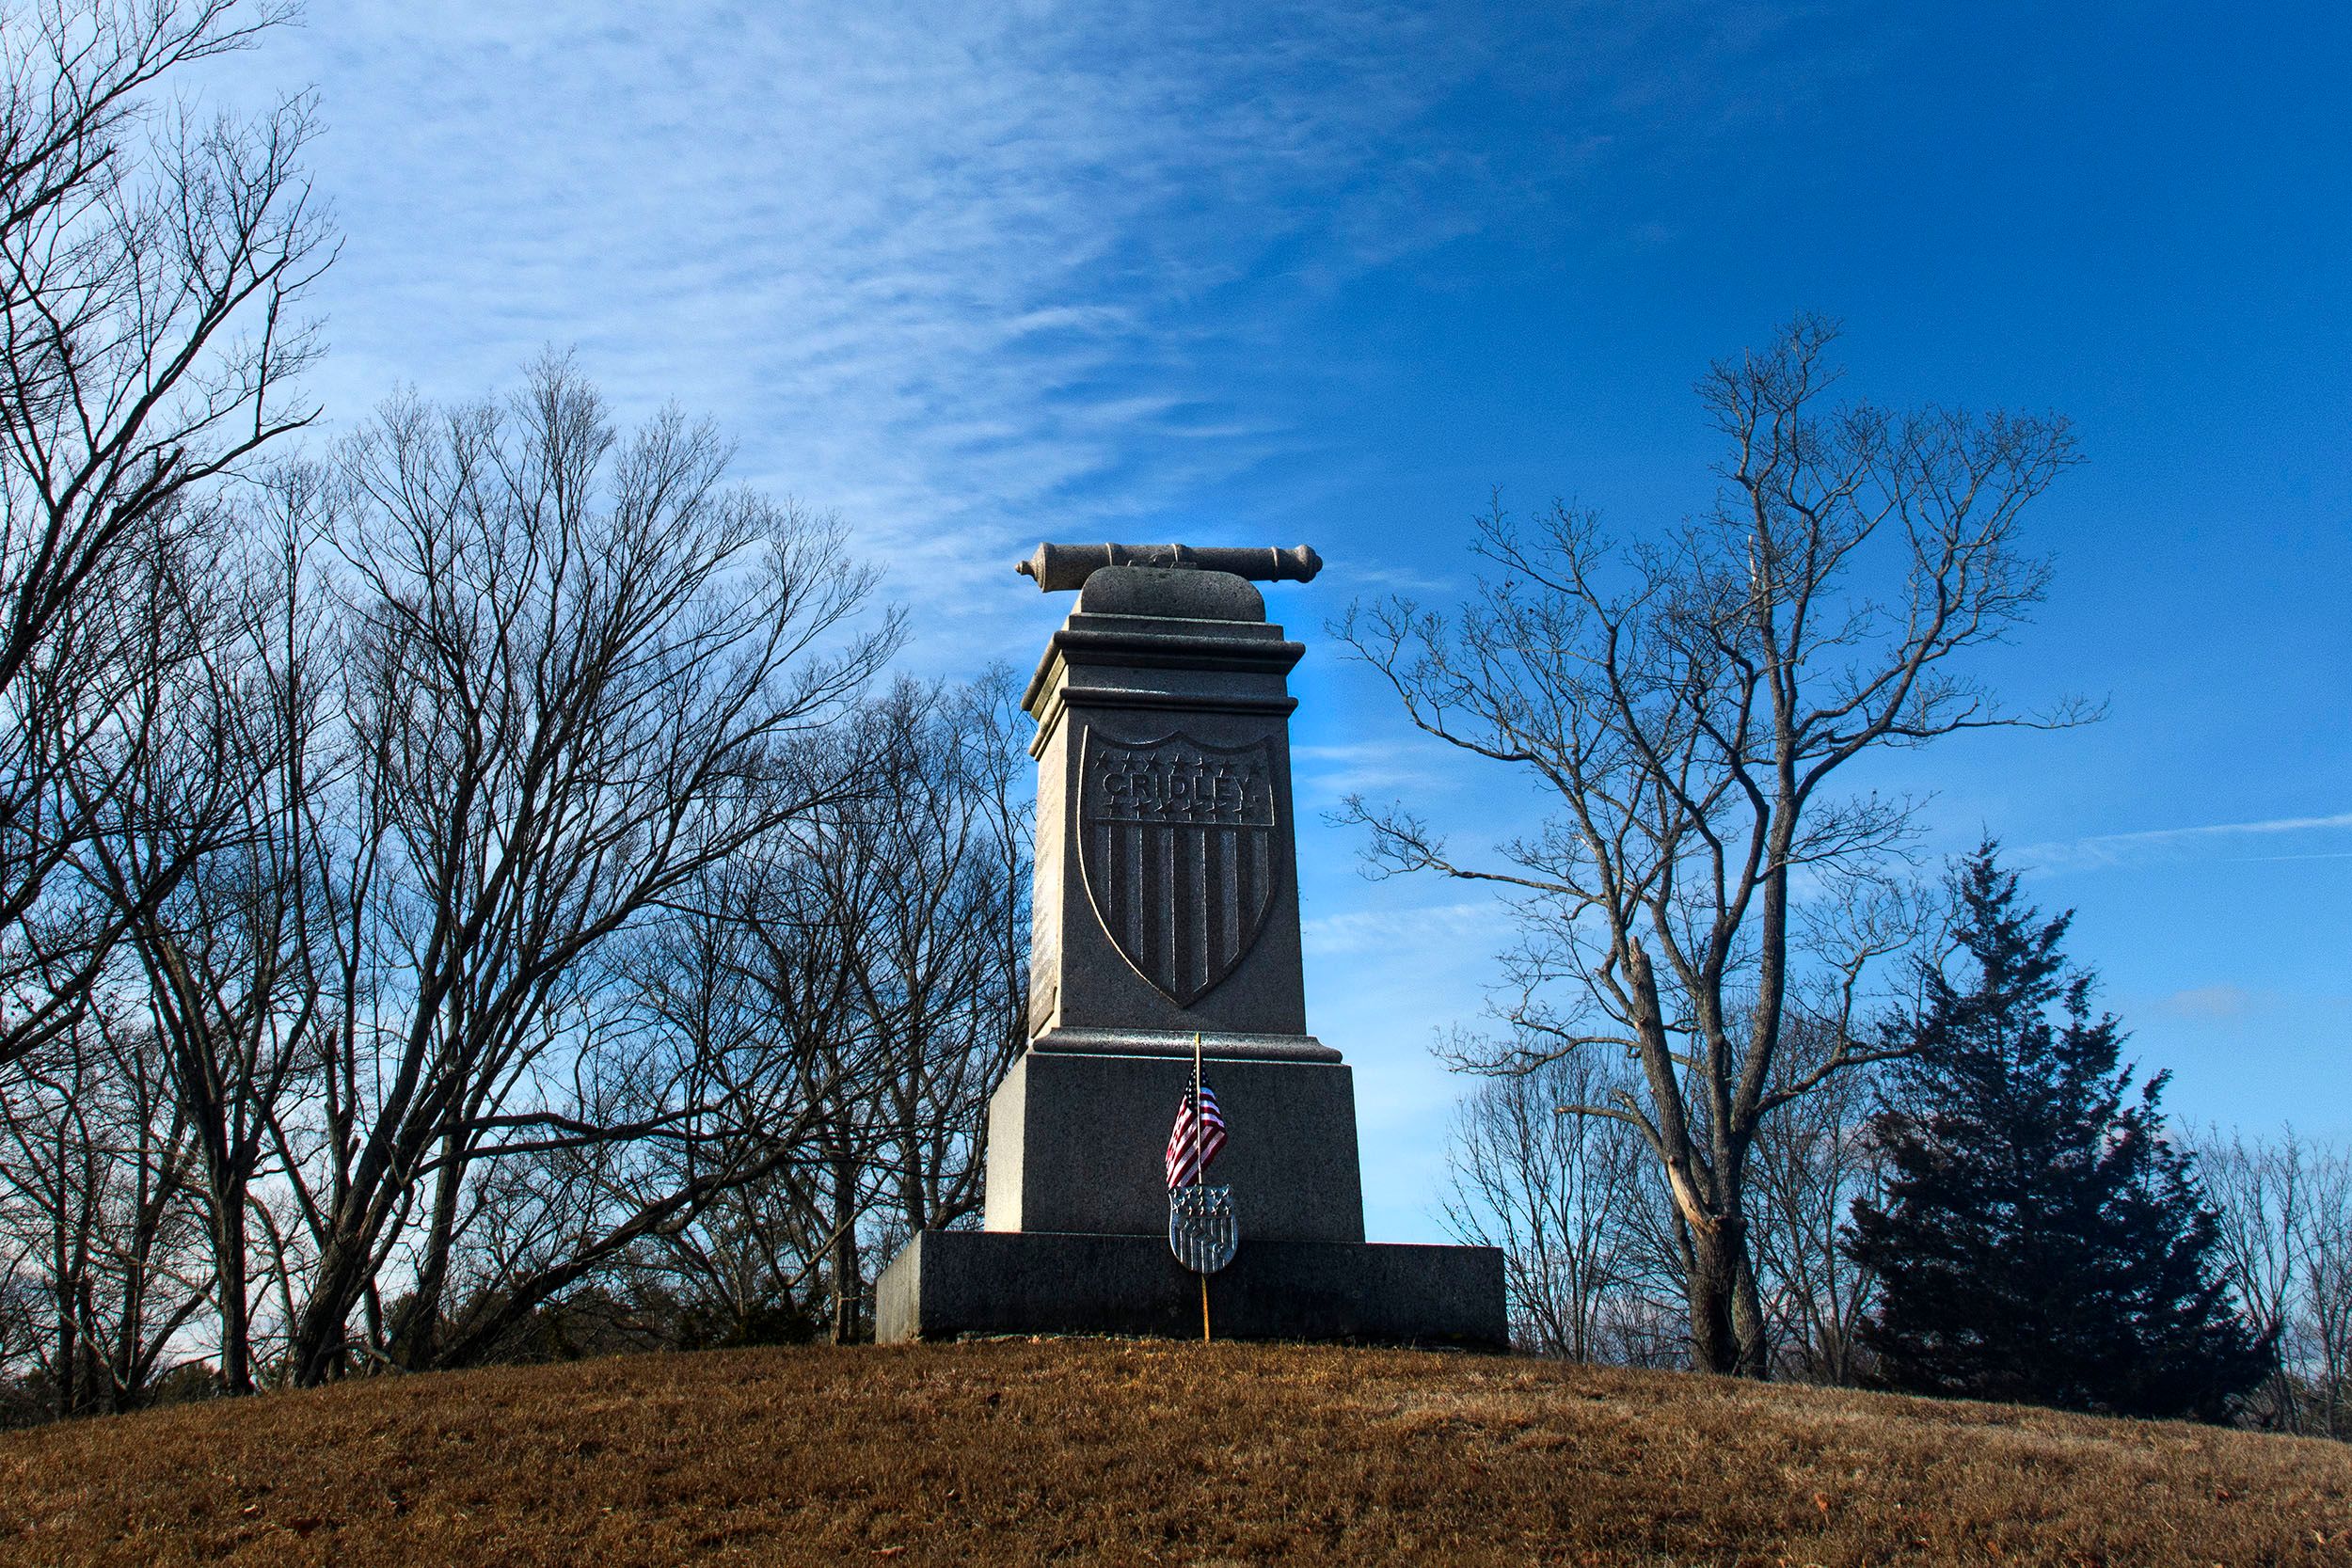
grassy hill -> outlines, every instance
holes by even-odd
[[[1501,1358],[1311,1348],[1063,1341],[650,1356],[376,1382],[55,1427],[0,1438],[0,1563],[528,1564],[1381,1562],[1638,1564],[2352,1563],[2352,1448],[2322,1442]]]

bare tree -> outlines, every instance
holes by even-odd
[[[1884,1090],[1881,1074],[1865,1066],[1827,1077],[1808,1093],[1786,1101],[1759,1120],[1753,1157],[1754,1262],[1775,1369],[1803,1381],[1845,1386],[1855,1384],[1861,1371],[1856,1333],[1873,1302],[1872,1280],[1846,1253],[1841,1238],[1856,1198],[1879,1194],[1883,1159],[1867,1132]],[[1809,1075],[1822,1050],[1836,1046],[1798,1030],[1781,1071],[1793,1079]]]
[[[321,1167],[296,1175],[319,1259],[291,1338],[295,1379],[315,1382],[344,1365],[352,1315],[369,1304],[395,1248],[405,1246],[406,1307],[379,1332],[396,1362],[425,1365],[444,1354],[439,1323],[470,1171],[486,1160],[622,1135],[535,1101],[536,1077],[592,1027],[599,950],[718,864],[854,784],[800,742],[834,721],[897,642],[897,620],[851,631],[871,578],[845,560],[838,529],[722,482],[728,452],[710,429],[668,412],[623,441],[567,360],[548,358],[513,401],[444,410],[400,399],[341,452],[349,717],[356,765],[336,896],[352,1009],[326,1073]],[[662,1223],[659,1209],[628,1222],[640,1230]]]
[[[1629,1128],[1613,1120],[1562,1114],[1565,1107],[1606,1098],[1609,1064],[1579,1054],[1482,1083],[1458,1111],[1451,1148],[1452,1193],[1443,1209],[1448,1226],[1460,1241],[1504,1251],[1516,1340],[1534,1354],[1584,1361],[1613,1360],[1622,1351],[1617,1335],[1629,1317],[1623,1297],[1639,1290],[1644,1237],[1634,1211],[1651,1198],[1641,1179],[1644,1154]]]
[[[188,65],[246,45],[287,12],[268,0],[35,0],[0,9],[0,978],[16,999],[0,1022],[0,1060],[73,1026],[125,915],[66,935],[40,909],[52,878],[81,842],[87,814],[114,783],[85,753],[115,722],[113,696],[143,678],[119,661],[103,608],[200,521],[207,486],[262,447],[310,422],[316,410],[288,393],[318,346],[297,306],[328,258],[327,230],[299,164],[314,125],[307,99],[289,99],[248,121],[156,109],[151,91]],[[31,970],[46,977],[38,989],[13,982]]]
[[[870,1119],[841,1108],[867,1104],[880,1076],[874,1039],[861,1024],[834,892],[810,863],[806,819],[754,843],[680,890],[678,912],[637,933],[620,958],[626,992],[604,991],[618,1026],[582,1040],[570,1064],[574,1089],[553,1134],[508,1145],[482,1181],[475,1219],[471,1291],[479,1305],[439,1352],[444,1362],[486,1354],[532,1311],[577,1286],[607,1291],[636,1276],[689,1280],[705,1324],[724,1318],[722,1337],[742,1333],[769,1308],[783,1305],[829,1260],[873,1193]],[[827,738],[841,751],[826,774],[854,773],[860,737],[852,730]],[[852,1139],[838,1226],[823,1215],[844,1167],[836,1145]],[[764,1259],[736,1252],[743,1242],[771,1250]],[[520,1155],[527,1163],[519,1179],[499,1168]],[[854,1314],[858,1291],[834,1292]]]
[[[770,1122],[800,1143],[793,1157],[757,1183],[736,1189],[673,1243],[668,1263],[742,1334],[760,1318],[786,1331],[819,1315],[835,1342],[860,1338],[871,1326],[867,1262],[914,1230],[955,1224],[977,1212],[986,1100],[1025,1033],[1025,933],[1029,837],[1009,674],[992,670],[975,686],[924,685],[903,677],[842,732],[865,787],[794,822],[766,852],[755,883],[722,904],[741,921],[722,987],[707,961],[683,968],[696,998],[722,991],[740,1001],[757,1036],[791,1047],[805,1063],[806,1114]],[[698,1001],[693,1017],[738,1016]]]
[[[1459,856],[1414,812],[1349,802],[1379,871],[1429,870],[1508,889],[1523,932],[1508,1055],[1474,1065],[1507,1071],[1585,1049],[1630,1053],[1642,1082],[1581,1110],[1635,1128],[1659,1164],[1689,1238],[1688,1298],[1692,1358],[1703,1369],[1765,1375],[1768,1338],[1751,1269],[1749,1162],[1761,1118],[1842,1069],[1883,1054],[1852,1014],[1871,961],[1910,936],[1900,926],[1808,930],[1798,911],[1810,900],[1867,909],[1905,841],[1912,802],[1873,793],[1837,793],[1845,768],[1876,752],[1998,724],[2064,725],[2092,716],[2080,703],[2015,714],[1954,666],[1961,655],[2004,637],[2042,597],[2049,572],[2018,544],[2022,513],[2076,456],[2062,420],[1939,410],[1896,415],[1864,403],[1828,408],[1830,324],[1800,317],[1764,351],[1717,364],[1698,390],[1727,448],[1712,509],[1659,540],[1620,548],[1591,515],[1562,506],[1528,528],[1496,509],[1481,523],[1476,549],[1498,571],[1452,619],[1402,599],[1354,609],[1333,631],[1393,685],[1415,725],[1467,752],[1525,771],[1556,809],[1540,832],[1502,846],[1499,862]],[[1811,996],[1830,1006],[1820,1022],[1840,1043],[1803,1077],[1775,1077],[1787,1019]]]
[[[194,1153],[186,1123],[176,1108],[161,1040],[149,1029],[109,1027],[101,1013],[91,1012],[72,1032],[53,1036],[20,1056],[0,1084],[0,1224],[28,1243],[23,1259],[41,1307],[32,1320],[36,1381],[53,1416],[127,1410],[143,1402],[155,1370],[179,1333],[205,1305],[201,1211],[190,1178]]]
[[[831,1336],[838,1342],[862,1337],[871,1318],[864,1260],[915,1230],[954,1224],[978,1209],[986,1100],[1025,1033],[1025,903],[1029,849],[1009,676],[994,671],[977,687],[955,689],[903,680],[862,712],[850,736],[867,788],[795,826],[799,873],[768,890],[773,908],[753,923],[778,1034],[809,1033],[807,1050],[829,1064],[806,1157],[784,1176],[781,1191],[798,1204],[803,1229],[826,1239],[824,1277]]]
[[[863,1072],[868,1055],[858,1029],[843,928],[830,890],[803,859],[809,845],[798,832],[783,835],[736,865],[715,868],[693,913],[651,931],[628,962],[635,1008],[667,1051],[717,1063],[741,1060],[730,1077],[765,1064],[787,1074],[773,1105],[750,1125],[695,1151],[707,1165],[723,1167],[756,1157],[763,1173],[715,1191],[706,1202],[650,1238],[630,1263],[667,1301],[684,1342],[746,1342],[817,1324],[827,1315],[815,1283],[836,1254],[822,1196],[828,1168],[820,1125],[837,1114],[845,1072]]]
[[[2332,1436],[2352,1436],[2352,1151],[2310,1142],[2287,1127],[2273,1140],[2251,1140],[2213,1128],[2196,1142],[2196,1160],[2201,1181],[2219,1218],[2219,1237],[2233,1291],[2255,1329],[2277,1339],[2280,1360],[2260,1413],[2265,1422],[2285,1430]]]
[[[2242,1133],[2225,1134],[2212,1127],[2196,1143],[2197,1165],[2202,1184],[2219,1220],[2218,1240],[2240,1307],[2257,1330],[2280,1345],[2281,1354],[2265,1393],[2266,1413],[2274,1423],[2292,1431],[2299,1425],[2299,1393],[2293,1329],[2309,1275],[2314,1152],[2289,1129],[2278,1143],[2249,1142]]]
[[[996,670],[978,686],[953,690],[902,682],[874,712],[877,748],[883,759],[876,799],[861,807],[862,830],[875,840],[883,875],[849,942],[851,970],[883,1071],[885,1155],[894,1218],[904,1233],[943,1227],[978,1210],[986,1100],[1025,1037],[1025,899],[1030,848],[1026,816],[1018,802],[1021,749],[1011,721],[1017,713],[1009,672]]]
[[[153,615],[187,657],[142,658],[147,673],[123,704],[122,751],[109,806],[92,812],[87,847],[75,859],[119,917],[144,982],[148,1008],[164,1041],[176,1102],[190,1130],[210,1225],[220,1385],[234,1394],[253,1390],[250,1208],[293,1097],[313,1073],[328,1001],[319,955],[327,850],[320,814],[335,758],[326,731],[329,641],[305,561],[321,479],[299,467],[273,478],[270,505],[208,540],[205,552],[167,551],[152,579]]]
[[[2352,1151],[2338,1148],[2315,1164],[2303,1230],[2302,1249],[2309,1260],[2301,1323],[2296,1324],[2290,1342],[2306,1382],[2312,1411],[2303,1427],[2330,1436],[2352,1437]]]

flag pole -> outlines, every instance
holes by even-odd
[[[1195,1186],[1204,1183],[1205,1174],[1200,1158],[1204,1133],[1204,1113],[1201,1096],[1203,1084],[1203,1045],[1201,1033],[1195,1032],[1195,1083],[1193,1102],[1195,1135]],[[1199,1275],[1201,1300],[1202,1338],[1204,1343],[1211,1342],[1211,1329],[1207,1276],[1204,1273]]]

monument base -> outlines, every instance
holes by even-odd
[[[884,1272],[878,1289],[877,1338],[883,1344],[970,1335],[1064,1333],[1198,1338],[1201,1333],[1200,1280],[1174,1260],[1163,1237],[1042,1232],[928,1231],[914,1237]],[[1232,1264],[1208,1279],[1209,1312],[1214,1338],[1440,1346],[1507,1349],[1503,1257],[1498,1248],[1250,1239],[1246,1236]]]
[[[1093,1054],[1031,1049],[1016,1058],[990,1101],[983,1221],[988,1230],[1165,1237],[1167,1221],[1166,1145],[1180,1101],[1193,1083],[1191,1057]],[[1232,1188],[1244,1238],[1362,1243],[1364,1234],[1351,1069],[1345,1064],[1253,1059],[1212,1061],[1207,1074],[1231,1138],[1211,1180]]]

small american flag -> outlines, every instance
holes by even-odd
[[[1226,1130],[1213,1092],[1203,1085],[1200,1092],[1197,1128],[1195,1096],[1189,1091],[1184,1096],[1166,1150],[1167,1183],[1171,1191],[1199,1181],[1226,1142]]]

